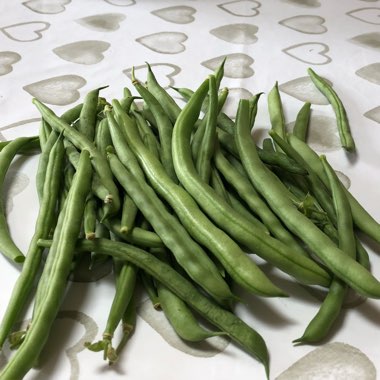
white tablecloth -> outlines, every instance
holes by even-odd
[[[89,90],[109,84],[101,93],[105,98],[121,97],[124,86],[130,86],[129,72],[134,65],[138,79],[145,80],[145,61],[150,62],[161,84],[195,88],[227,56],[223,86],[230,87],[230,97],[225,112],[233,117],[238,99],[261,91],[265,93],[261,101],[254,132],[255,138],[261,139],[270,125],[265,96],[278,80],[287,123],[292,124],[304,100],[312,103],[310,143],[318,152],[325,153],[346,184],[368,210],[379,220],[380,156],[379,150],[380,96],[380,1],[272,0],[149,1],[139,0],[19,0],[0,3],[0,139],[5,140],[38,133],[39,114],[30,101],[35,96],[60,113],[79,102]],[[136,331],[116,366],[110,367],[96,354],[83,348],[83,342],[100,338],[114,290],[112,274],[90,283],[72,282],[43,356],[43,369],[29,372],[27,379],[118,379],[141,380],[248,379],[265,379],[262,365],[232,344],[222,340],[211,340],[209,345],[187,345],[174,336],[162,313],[154,310],[142,295]],[[301,379],[375,379],[374,371],[380,369],[380,304],[376,301],[368,301],[354,308],[345,310],[329,337],[319,348],[316,367],[310,362],[303,367]],[[291,294],[291,298],[264,300],[251,295],[249,304],[238,306],[237,313],[261,333],[267,342],[271,358],[271,377],[275,378],[302,357],[316,349],[310,346],[293,347],[292,340],[299,337],[320,304],[302,287],[285,283]],[[11,232],[20,248],[25,252],[32,233],[38,205],[35,188],[35,174],[38,157],[21,157],[16,160],[7,179],[6,208]],[[309,66],[332,83],[346,107],[357,149],[357,155],[347,155],[340,147],[333,110],[306,77]],[[0,315],[3,314],[19,269],[0,256]],[[379,247],[369,244],[375,274],[380,276]],[[10,354],[7,345],[0,355],[0,365],[6,361]],[[25,321],[30,317],[30,310],[25,313]]]

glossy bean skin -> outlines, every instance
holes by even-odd
[[[117,187],[114,182],[106,160],[96,148],[93,142],[75,129],[70,127],[70,125],[61,118],[57,117],[52,110],[34,98],[32,102],[38,109],[45,119],[48,121],[52,128],[63,134],[73,144],[80,150],[84,150],[85,149],[90,152],[92,164],[99,177],[101,182],[108,191],[107,197],[103,200],[107,203],[111,203],[112,212],[118,211],[120,207],[120,200]]]
[[[307,69],[308,73],[310,77],[315,85],[323,95],[327,98],[331,105],[336,115],[338,130],[341,142],[343,148],[350,152],[354,152],[356,148],[355,147],[355,143],[351,133],[346,111],[344,106],[342,102],[337,94],[330,85],[330,84],[317,74],[310,68]]]
[[[167,175],[160,162],[146,148],[140,138],[135,124],[131,118],[123,112],[116,101],[113,101],[114,109],[119,115],[120,120],[126,132],[127,141],[129,145],[134,152],[141,166],[155,191],[164,198],[173,209],[184,226],[193,238],[208,249],[214,254],[237,283],[257,293],[270,296],[279,295],[284,295],[284,293],[263,276],[257,270],[257,268],[253,266],[252,262],[234,241],[225,233],[211,222],[199,208],[197,204],[194,200],[184,189],[173,182]],[[237,265],[236,262],[244,261],[244,265]],[[261,280],[259,281],[257,276],[260,276]],[[249,264],[245,264],[248,260]]]
[[[293,128],[293,132],[292,133],[300,139],[306,142],[307,138],[309,123],[311,111],[311,103],[307,102],[306,102],[300,110],[297,115],[295,123]]]
[[[132,75],[132,83],[143,98],[152,113],[155,120],[155,125],[157,125],[159,139],[160,141],[160,159],[164,166],[170,178],[176,181],[176,177],[173,165],[172,156],[171,141],[173,126],[167,114],[157,99],[142,84],[134,78],[134,75]]]
[[[79,116],[79,120],[78,131],[91,141],[93,141],[95,137],[95,133],[97,117],[97,112],[99,96],[99,91],[106,87],[102,87],[91,91],[86,94],[81,111]]]
[[[117,158],[117,157],[109,152],[108,157],[112,171],[120,183],[152,226],[154,230],[160,237],[166,246],[171,250],[177,261],[193,280],[207,291],[211,295],[222,304],[228,304],[232,301],[233,297],[228,287],[224,282],[217,269],[213,263],[198,244],[194,242],[186,230],[173,215],[168,212],[165,206],[159,199],[152,188],[133,177]]]
[[[25,259],[24,255],[12,239],[10,234],[2,200],[0,203],[0,252],[10,260],[16,263],[23,263]],[[24,145],[29,142],[29,138],[20,137],[15,139],[3,148],[0,153],[0,193],[3,193],[4,182],[6,175],[13,160]]]
[[[266,345],[264,340],[258,332],[232,313],[219,306],[201,293],[193,284],[167,264],[158,259],[151,254],[138,248],[125,243],[117,242],[106,239],[97,239],[90,241],[81,239],[77,242],[76,249],[85,252],[101,252],[132,263],[154,277],[155,279],[163,284],[213,325],[223,331],[246,351],[255,358],[263,363],[267,377],[269,377],[269,357]],[[51,246],[51,241],[46,241],[40,240],[39,244],[46,247]]]
[[[0,326],[0,347],[2,347],[9,333],[24,307],[27,300],[34,286],[34,282],[40,267],[43,251],[36,243],[41,238],[48,238],[53,226],[55,218],[55,211],[58,200],[58,194],[62,184],[62,176],[58,174],[63,171],[64,155],[64,150],[61,138],[60,139],[55,142],[48,157],[45,180],[43,186],[41,201],[35,227],[35,230],[29,245],[22,270],[13,288],[11,298],[3,317]]]
[[[214,76],[209,76],[209,84],[208,99],[209,101],[207,117],[204,131],[201,142],[195,161],[195,165],[198,173],[200,177],[203,181],[207,183],[209,182],[211,167],[211,160],[214,153],[216,137],[216,127],[218,111],[218,98],[216,80]]]
[[[306,217],[301,214],[293,204],[286,194],[287,190],[278,178],[263,166],[256,152],[254,143],[250,137],[248,106],[245,100],[241,100],[239,105],[238,118],[236,133],[237,145],[244,165],[251,181],[258,191],[268,202],[272,209],[289,229],[309,246],[312,251],[316,254],[333,273],[362,295],[374,298],[380,298],[380,282],[367,270],[347,255],[341,250],[322,232]]]
[[[157,281],[157,291],[160,308],[162,309],[171,325],[179,337],[190,342],[198,342],[211,337],[214,336],[223,334],[224,333],[207,330],[201,326],[189,307],[183,300],[161,283]],[[168,253],[165,249],[163,250],[152,250],[152,254],[170,265]]]
[[[278,87],[278,82],[276,82],[274,86],[271,90],[268,95],[268,108],[271,124],[271,129],[277,133],[280,137],[284,138],[286,133],[285,126],[285,121],[284,114],[282,106],[281,99]]]
[[[267,261],[286,271],[290,270],[294,273],[301,272],[302,276],[309,270],[312,275],[311,279],[319,284],[328,285],[330,280],[328,274],[305,256],[299,258],[300,265],[296,265],[298,261],[294,259],[293,254],[286,245],[256,229],[249,221],[244,218],[225,202],[205,183],[198,176],[191,160],[191,153],[189,147],[189,140],[192,127],[196,119],[205,94],[207,89],[207,82],[204,82],[189,101],[178,117],[173,132],[173,155],[174,165],[178,178],[185,188],[194,198],[200,205],[203,211],[232,237],[242,245]],[[250,265],[248,261],[239,265],[248,267]],[[264,285],[264,278],[260,280]],[[292,270],[295,266],[296,270]]]
[[[83,215],[85,201],[90,190],[92,172],[89,152],[83,150],[78,170],[67,200],[65,220],[61,230],[56,230],[53,239],[53,244],[50,250],[47,261],[53,261],[52,266],[48,262],[44,265],[52,269],[49,278],[49,285],[45,290],[44,295],[45,299],[38,309],[36,314],[33,318],[23,342],[15,354],[2,370],[0,376],[1,380],[15,380],[22,379],[35,363],[48,337],[53,322],[56,317],[66,289],[67,279],[71,269],[71,264],[74,252],[76,240],[79,234]]]
[[[54,130],[49,136],[45,142],[39,158],[37,171],[36,178],[36,184],[37,194],[40,201],[41,201],[47,167],[50,153],[51,150],[58,138],[58,134]]]
[[[176,103],[175,101],[157,81],[150,65],[147,64],[148,69],[147,80],[147,88],[163,106],[167,113],[169,117],[171,122],[174,124],[179,113],[181,109]]]

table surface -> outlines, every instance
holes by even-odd
[[[290,126],[304,101],[312,102],[309,143],[319,153],[326,155],[346,186],[379,221],[380,155],[379,145],[380,111],[380,2],[365,0],[330,1],[324,0],[212,0],[208,1],[76,0],[21,0],[0,3],[0,140],[38,134],[39,114],[30,101],[35,96],[60,114],[81,100],[89,90],[108,84],[101,94],[107,98],[121,97],[123,88],[130,85],[130,70],[135,67],[137,77],[144,81],[146,73],[145,62],[150,62],[161,85],[194,88],[217,67],[223,57],[227,56],[223,85],[231,89],[225,112],[233,118],[238,99],[263,91],[253,135],[258,140],[264,136],[269,124],[266,95],[278,80],[286,121]],[[162,313],[154,311],[142,294],[138,310],[137,328],[117,365],[110,367],[96,354],[83,348],[83,342],[98,339],[104,326],[114,290],[112,274],[108,272],[100,280],[89,282],[71,282],[43,358],[43,367],[28,374],[26,379],[71,379],[188,380],[198,378],[225,380],[233,378],[261,380],[265,378],[262,365],[227,340],[213,338],[207,344],[187,345],[175,336]],[[318,346],[292,346],[292,340],[300,336],[307,323],[317,313],[319,302],[308,291],[284,278],[283,284],[291,294],[290,298],[265,300],[252,296],[247,297],[248,303],[237,306],[237,313],[260,332],[267,341],[271,359],[271,379],[375,379],[380,366],[380,304],[370,300],[344,310],[328,339]],[[25,252],[32,234],[37,212],[35,178],[38,156],[18,158],[12,166],[6,184],[6,210],[11,232],[17,244]],[[332,83],[346,107],[357,149],[356,155],[348,155],[341,149],[333,110],[311,83],[306,71],[309,66]],[[0,316],[4,312],[12,287],[20,270],[0,256]],[[365,240],[371,255],[373,274],[380,276],[379,247]],[[0,354],[0,366],[6,362],[10,352],[7,345]],[[29,309],[25,315],[25,322],[31,316]],[[299,360],[292,370],[286,370]]]

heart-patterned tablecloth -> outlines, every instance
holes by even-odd
[[[234,117],[238,100],[263,91],[253,133],[254,139],[262,139],[270,125],[265,98],[277,80],[283,103],[287,126],[291,130],[299,109],[307,100],[312,104],[309,143],[317,152],[326,154],[342,181],[375,217],[380,220],[379,188],[380,182],[380,0],[328,1],[324,0],[60,0],[19,0],[0,3],[0,140],[8,140],[23,135],[38,134],[39,114],[30,101],[36,97],[60,113],[82,100],[88,91],[103,86],[102,95],[107,98],[121,97],[125,86],[131,87],[131,72],[134,67],[136,77],[144,82],[147,71],[145,62],[149,62],[162,86],[171,91],[170,86],[194,88],[227,57],[222,85],[229,88],[229,98],[225,106],[226,115]],[[83,380],[91,379],[168,380],[219,379],[266,379],[262,365],[224,338],[216,337],[199,344],[187,344],[176,336],[162,312],[156,311],[141,291],[137,328],[117,364],[108,366],[101,356],[84,348],[84,342],[97,340],[101,335],[114,292],[113,277],[109,266],[101,271],[71,278],[68,292],[41,358],[40,366],[29,373],[26,379]],[[247,303],[237,305],[236,312],[264,336],[270,352],[271,378],[280,380],[343,379],[375,380],[380,368],[380,304],[376,301],[353,298],[326,341],[317,347],[292,345],[292,340],[299,337],[318,309],[319,300],[305,289],[278,275],[278,279],[292,296],[285,299],[265,299],[242,294]],[[4,186],[4,202],[11,234],[24,253],[32,234],[38,208],[35,181],[38,156],[18,158],[12,166]],[[357,149],[357,156],[347,155],[341,149],[334,112],[306,74],[309,66],[322,75],[339,93],[346,107]],[[0,256],[0,317],[4,312],[20,269]],[[373,274],[380,276],[379,246],[364,240],[371,255]],[[0,368],[9,360],[11,352],[7,343],[0,353]],[[27,310],[18,327],[27,325],[32,310]]]

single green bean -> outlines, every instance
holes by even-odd
[[[158,82],[152,70],[151,66],[147,63],[148,72],[147,75],[147,87],[148,89],[162,105],[165,110],[166,111],[171,122],[174,124],[178,115],[181,110],[175,101],[167,92]]]
[[[330,84],[317,74],[310,68],[307,69],[308,73],[313,82],[320,92],[327,98],[331,105],[336,115],[338,130],[341,142],[343,148],[350,152],[355,152],[355,143],[351,134],[350,128],[345,108],[341,100],[337,94],[330,85]]]
[[[307,138],[309,124],[311,109],[311,103],[307,102],[305,102],[303,106],[297,115],[295,123],[293,127],[293,131],[292,133],[300,139],[306,142]]]
[[[11,236],[8,225],[2,200],[0,200],[0,252],[9,259],[17,263],[23,263],[25,259],[24,255],[17,246]],[[6,175],[12,162],[22,147],[29,142],[29,138],[25,137],[20,137],[15,139],[3,148],[0,153],[0,194],[3,194],[4,190],[4,183]]]
[[[127,194],[124,195],[122,210],[121,219],[121,226],[120,231],[123,233],[127,233],[127,234],[134,228],[136,216],[138,212],[138,209],[131,197]]]
[[[285,119],[282,105],[281,98],[278,87],[278,82],[276,82],[274,86],[268,95],[268,108],[271,124],[271,129],[277,133],[280,137],[285,138],[286,130],[285,123]],[[275,147],[278,148],[278,146]]]

